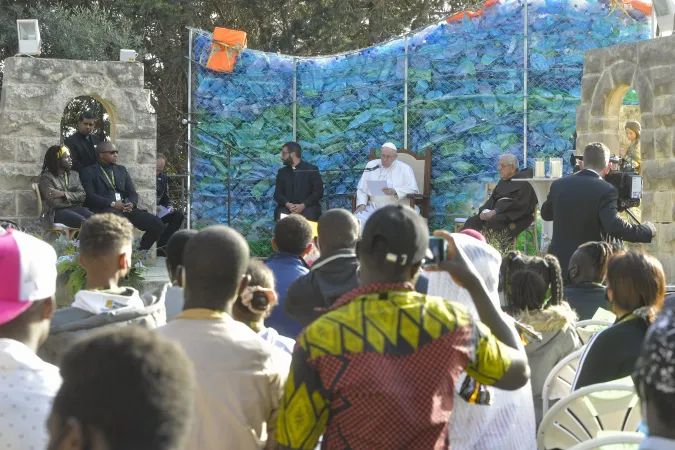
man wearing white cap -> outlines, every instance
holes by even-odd
[[[15,230],[0,229],[0,381],[0,449],[45,449],[49,440],[45,425],[53,399],[62,383],[58,368],[41,360],[36,354],[37,349],[46,339],[49,332],[51,319],[55,306],[54,296],[56,288],[56,253],[50,245],[34,237]]]
[[[417,182],[412,168],[407,164],[397,160],[397,148],[393,143],[388,142],[382,145],[380,158],[369,162],[366,166],[365,171],[360,180],[357,191],[357,208],[354,215],[361,221],[362,231],[367,220],[376,210],[388,205],[399,203],[406,206],[410,205],[407,195],[419,193]],[[381,184],[385,181],[387,186],[375,192],[370,191],[373,185]]]

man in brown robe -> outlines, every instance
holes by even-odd
[[[537,203],[537,197],[531,185],[526,182],[514,182],[513,179],[531,178],[533,174],[532,169],[526,169],[519,171],[517,158],[509,153],[500,157],[497,168],[500,175],[500,180],[492,192],[487,202],[480,207],[477,215],[467,219],[464,228],[473,229],[479,231],[487,230],[506,231],[511,238],[516,237],[534,221],[534,214]]]

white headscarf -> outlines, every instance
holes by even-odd
[[[489,387],[491,405],[477,405],[466,402],[457,392],[461,388],[465,375],[464,373],[457,382],[449,430],[450,445],[453,450],[485,449],[518,450],[536,449],[536,429],[531,383],[516,391],[505,391]],[[453,237],[456,245],[462,249],[478,271],[495,306],[499,309],[498,285],[501,256],[497,250],[487,244],[467,235],[454,233]],[[429,278],[428,294],[461,304],[468,309],[474,320],[479,320],[475,305],[468,292],[453,281],[449,274],[442,272],[433,272],[428,274]],[[513,322],[511,318],[505,317],[509,322]]]

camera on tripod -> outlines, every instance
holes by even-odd
[[[617,188],[619,196],[617,208],[620,213],[630,208],[640,206],[643,188],[643,179],[630,164],[622,164],[621,159],[613,155],[610,159],[611,168],[605,177],[605,180]]]

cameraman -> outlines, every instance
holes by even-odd
[[[579,246],[587,242],[604,240],[609,236],[627,241],[650,243],[656,232],[654,225],[648,222],[640,225],[633,225],[623,220],[618,213],[618,190],[603,179],[609,170],[609,150],[606,145],[598,142],[586,145],[583,157],[584,169],[572,176],[562,178],[553,182],[547,199],[541,209],[542,220],[553,221],[553,236],[548,252],[558,258],[566,280],[567,278],[567,269],[570,258]]]

